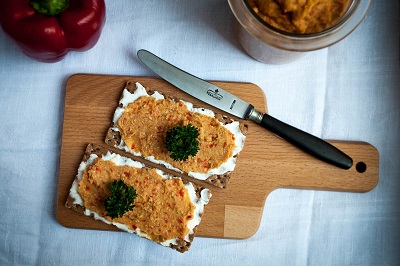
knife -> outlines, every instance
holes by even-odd
[[[223,111],[233,115],[242,119],[248,119],[253,121],[291,143],[301,149],[319,159],[343,169],[349,169],[353,164],[353,159],[329,143],[317,137],[310,134],[285,123],[269,115],[256,110],[254,106],[241,99],[217,86],[205,81],[186,72],[176,67],[146,50],[141,49],[137,53],[138,59],[158,75],[168,82],[192,96]]]

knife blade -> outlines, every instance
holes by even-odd
[[[328,163],[344,169],[352,168],[353,162],[352,158],[331,144],[317,137],[283,122],[267,114],[260,112],[252,105],[219,87],[203,80],[184,71],[146,50],[142,49],[137,52],[139,60],[163,79],[192,96],[200,100],[221,110],[240,118],[251,120],[286,140],[304,151],[317,158]]]

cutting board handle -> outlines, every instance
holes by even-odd
[[[294,160],[290,163],[295,164],[286,171],[284,177],[283,175],[276,187],[311,189],[356,192],[367,192],[371,190],[377,185],[379,177],[379,154],[376,148],[369,143],[361,142],[351,142],[329,141],[329,142],[353,158],[354,163],[352,167],[346,170],[324,163],[315,162],[311,157],[305,160],[297,161]]]

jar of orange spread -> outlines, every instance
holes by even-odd
[[[235,32],[240,44],[247,53],[256,60],[266,63],[279,64],[291,62],[301,57],[309,52],[330,46],[341,40],[351,33],[361,22],[367,13],[371,0],[228,0],[232,11],[236,18],[235,25]]]

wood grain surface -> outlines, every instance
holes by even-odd
[[[232,238],[243,239],[252,236],[258,229],[267,196],[276,188],[288,188],[359,192],[371,191],[378,183],[379,152],[370,144],[362,142],[328,141],[353,158],[354,166],[348,170],[343,170],[314,158],[249,120],[249,128],[244,148],[241,153],[235,170],[226,189],[216,188],[208,184],[197,182],[212,189],[212,199],[206,207],[202,222],[199,226],[197,235],[207,237]],[[127,81],[139,82],[144,86],[155,90],[159,90],[213,110],[217,110],[184,93],[161,79],[145,77],[77,74],[70,77],[66,84],[66,88],[58,189],[57,210],[56,216],[59,223],[66,227],[75,228],[105,230],[119,230],[114,227],[95,220],[68,209],[64,205],[87,144],[92,143],[106,146],[103,141],[124,86]],[[211,82],[251,103],[259,110],[266,112],[267,105],[265,95],[259,87],[251,83],[223,82]],[[128,157],[135,157],[114,149]]]

